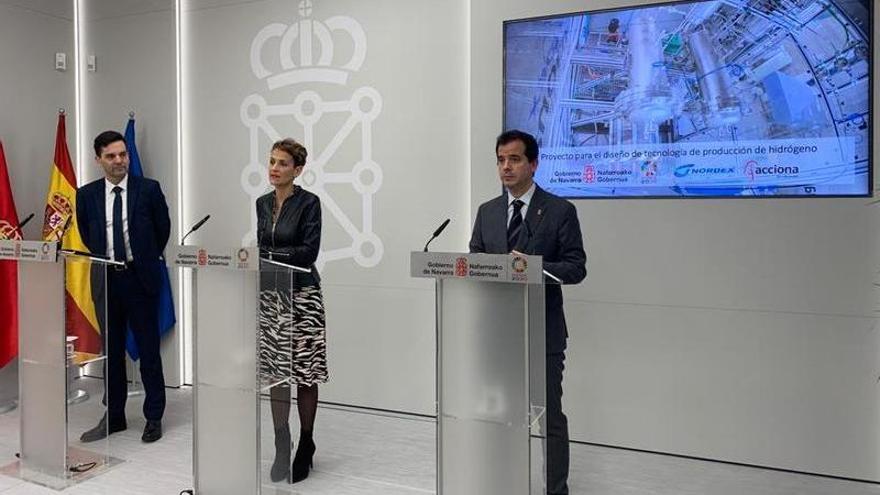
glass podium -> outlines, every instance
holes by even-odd
[[[117,461],[110,456],[108,438],[83,444],[79,435],[95,426],[106,411],[103,399],[105,387],[104,373],[99,377],[84,377],[78,369],[87,363],[104,363],[105,333],[100,330],[106,321],[106,272],[118,263],[82,254],[58,250],[56,243],[36,241],[0,241],[0,258],[18,261],[19,335],[19,460],[2,468],[2,473],[55,489],[62,489],[99,474]]]
[[[200,495],[228,495],[278,493],[264,488],[272,484],[268,474],[274,455],[272,423],[263,427],[263,397],[276,387],[283,386],[285,381],[261,371],[265,350],[262,346],[260,315],[262,289],[289,287],[296,273],[308,270],[260,258],[257,248],[212,249],[189,246],[168,248],[168,266],[192,269],[193,305],[193,459],[194,493]],[[274,315],[282,325],[292,323],[291,314],[276,310]],[[284,351],[285,342],[272,341],[279,351]],[[260,445],[268,440],[269,446]]]
[[[540,439],[546,431],[545,328],[545,278],[539,256],[412,252],[411,257],[411,276],[436,279],[437,402],[437,493],[449,495],[533,495],[546,493],[543,471],[546,447]]]

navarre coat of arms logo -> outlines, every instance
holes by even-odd
[[[294,125],[298,134],[293,136],[307,148],[310,157],[300,180],[304,187],[319,196],[323,208],[349,238],[345,245],[327,246],[322,244],[316,265],[321,269],[326,262],[350,258],[363,267],[373,267],[381,261],[384,250],[382,241],[373,230],[373,197],[381,188],[383,176],[381,166],[373,159],[372,125],[382,111],[382,97],[376,89],[365,85],[348,91],[351,76],[358,72],[366,61],[367,39],[363,27],[351,17],[339,15],[320,21],[312,18],[313,4],[311,0],[303,0],[299,5],[299,20],[290,24],[272,23],[262,28],[251,42],[250,59],[252,74],[266,83],[266,91],[245,96],[240,108],[241,123],[248,129],[250,142],[249,163],[242,169],[241,186],[253,202],[268,190],[264,157],[266,150],[260,147],[260,136],[264,135],[273,141],[282,137],[276,127]],[[353,163],[342,163],[337,151],[350,136],[359,140],[359,155]],[[360,196],[360,201],[348,201],[358,204],[361,211],[344,211],[341,200],[344,194]],[[252,214],[250,231],[243,238],[244,245],[254,244],[256,235],[256,217]],[[337,95],[341,92],[349,95],[344,100],[321,96],[324,91]],[[270,105],[269,100],[289,99],[291,94],[293,99]],[[267,68],[267,60],[279,61]],[[277,48],[278,52],[268,53],[270,47]],[[349,191],[338,186],[350,184]]]
[[[467,277],[469,269],[469,264],[467,258],[463,257],[459,257],[456,261],[455,268],[455,275],[458,277]]]

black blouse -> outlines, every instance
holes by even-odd
[[[263,256],[267,256],[280,262],[311,269],[311,273],[297,273],[294,277],[294,287],[317,286],[320,282],[320,277],[314,264],[319,252],[321,236],[321,211],[320,200],[316,195],[295,185],[294,193],[284,201],[273,227],[273,212],[275,205],[275,191],[271,192],[258,198],[256,202],[256,210],[258,222],[257,233],[257,242]]]

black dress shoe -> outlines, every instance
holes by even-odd
[[[126,430],[127,426],[125,419],[116,420],[110,421],[108,429],[107,417],[105,414],[95,427],[83,433],[80,438],[81,442],[85,443],[92,442],[106,438],[108,434],[110,434]]]
[[[142,437],[142,441],[146,443],[150,443],[159,440],[162,436],[162,431],[161,420],[147,420]]]

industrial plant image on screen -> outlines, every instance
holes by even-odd
[[[550,192],[571,198],[640,197],[863,196],[871,194],[871,6],[867,0],[723,0],[667,3],[623,10],[593,12],[505,22],[504,29],[504,129],[518,128],[534,134],[541,145],[536,183]]]

